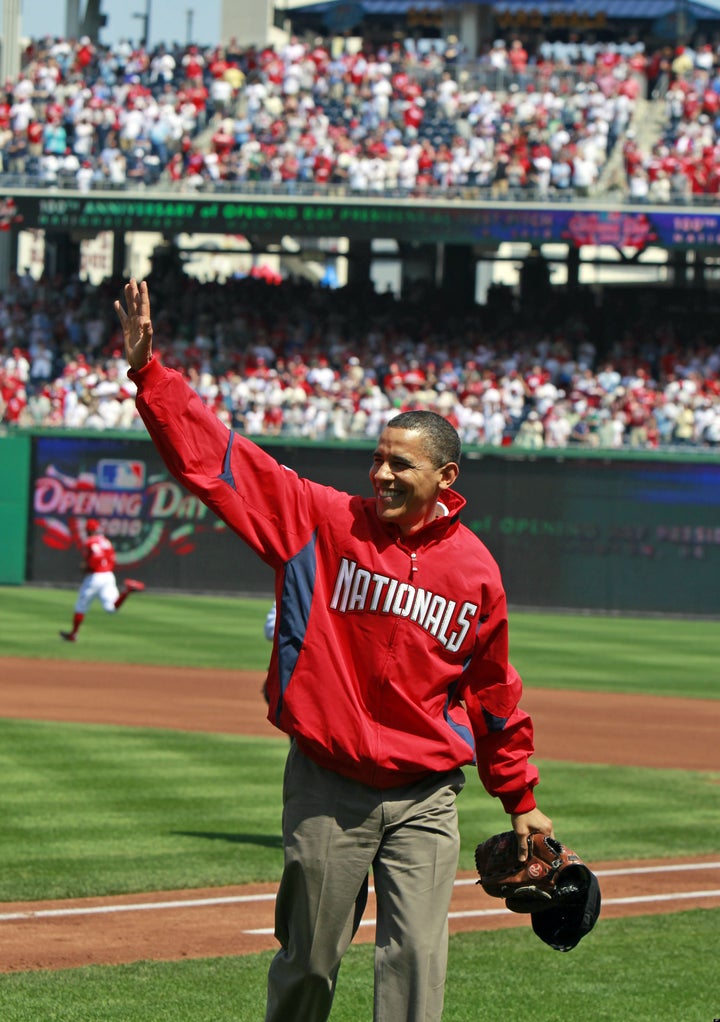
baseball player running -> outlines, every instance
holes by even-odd
[[[116,613],[131,593],[145,590],[145,584],[135,579],[125,579],[123,591],[119,591],[114,571],[116,563],[116,555],[112,542],[103,534],[100,522],[95,519],[88,519],[86,526],[87,537],[83,545],[83,563],[84,577],[78,592],[74,613],[72,629],[68,631],[61,630],[59,634],[67,642],[76,642],[78,631],[92,602],[97,599],[107,613]]]

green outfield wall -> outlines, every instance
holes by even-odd
[[[515,606],[706,615],[720,615],[720,454],[695,450],[677,453],[589,452],[581,450],[525,452],[479,448],[465,451],[458,487],[469,503],[463,521],[485,542],[501,566],[510,603]],[[145,434],[75,433],[65,431],[0,437],[0,456],[5,484],[0,504],[3,528],[0,582],[75,586],[78,580],[78,551],[87,517],[100,517],[118,552],[118,573],[129,572],[156,589],[268,595],[273,585],[272,572],[194,497],[174,482]],[[350,492],[369,493],[370,444],[297,443],[262,439],[262,446],[299,474]]]
[[[0,479],[2,483],[0,491],[0,582],[12,584],[22,583],[26,576],[27,536],[28,526],[32,518],[30,498],[31,437],[23,435],[0,437]]]

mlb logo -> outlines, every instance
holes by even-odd
[[[113,490],[117,491],[142,490],[145,484],[145,466],[143,462],[117,459],[107,459],[99,462],[97,468],[97,487],[101,490]]]

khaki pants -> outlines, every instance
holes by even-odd
[[[275,934],[281,946],[269,969],[266,1022],[324,1022],[329,1016],[341,961],[359,925],[367,895],[368,871],[372,867],[377,903],[374,1022],[439,1022],[442,1014],[447,958],[447,915],[457,868],[459,845],[455,800],[465,781],[461,769],[434,775],[412,785],[382,790],[368,787],[315,765],[292,744],[285,771],[283,826],[285,865],[277,900]]]

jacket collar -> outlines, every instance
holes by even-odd
[[[401,537],[402,542],[413,546],[423,542],[440,538],[451,526],[457,524],[461,511],[466,505],[466,499],[456,491],[447,488],[444,492],[440,502],[447,510],[447,514],[443,513],[411,535]],[[392,535],[401,536],[396,525],[386,524],[382,526]]]

